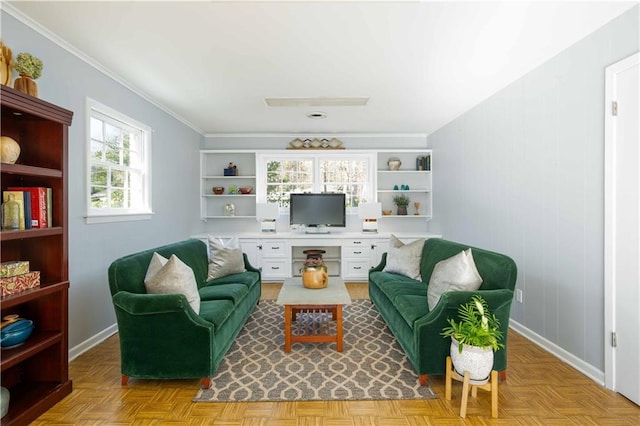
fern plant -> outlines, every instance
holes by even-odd
[[[487,302],[480,295],[474,295],[470,301],[460,306],[457,310],[461,321],[457,322],[450,318],[448,320],[449,326],[445,327],[441,334],[446,337],[454,337],[459,343],[458,351],[462,354],[463,344],[480,347],[490,347],[495,351],[503,347],[502,339],[503,335],[499,329],[500,323],[496,316],[490,313]]]

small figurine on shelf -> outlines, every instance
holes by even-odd
[[[227,167],[227,168],[224,169],[224,176],[237,176],[237,166],[230,162]]]

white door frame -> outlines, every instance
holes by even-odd
[[[611,333],[616,329],[615,318],[615,301],[616,281],[614,264],[616,243],[615,238],[615,213],[616,203],[615,194],[616,184],[614,176],[615,162],[616,122],[612,113],[613,101],[617,98],[615,80],[617,74],[634,66],[640,62],[640,52],[605,68],[605,112],[604,187],[605,191],[604,198],[604,292],[604,308],[605,378],[605,386],[610,389],[616,390],[616,380],[615,350],[611,343],[612,338]]]

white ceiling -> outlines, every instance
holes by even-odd
[[[429,134],[633,6],[638,1],[458,2],[443,1],[415,2],[303,2],[234,1],[214,2],[99,2],[49,2],[10,2],[11,6],[52,33],[127,84],[202,133],[410,133]],[[367,106],[267,107],[264,97],[370,97]],[[329,115],[323,120],[310,120],[306,114],[319,109]]]

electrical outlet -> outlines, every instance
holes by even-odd
[[[523,303],[523,291],[520,289],[516,289],[516,301],[520,303]]]

